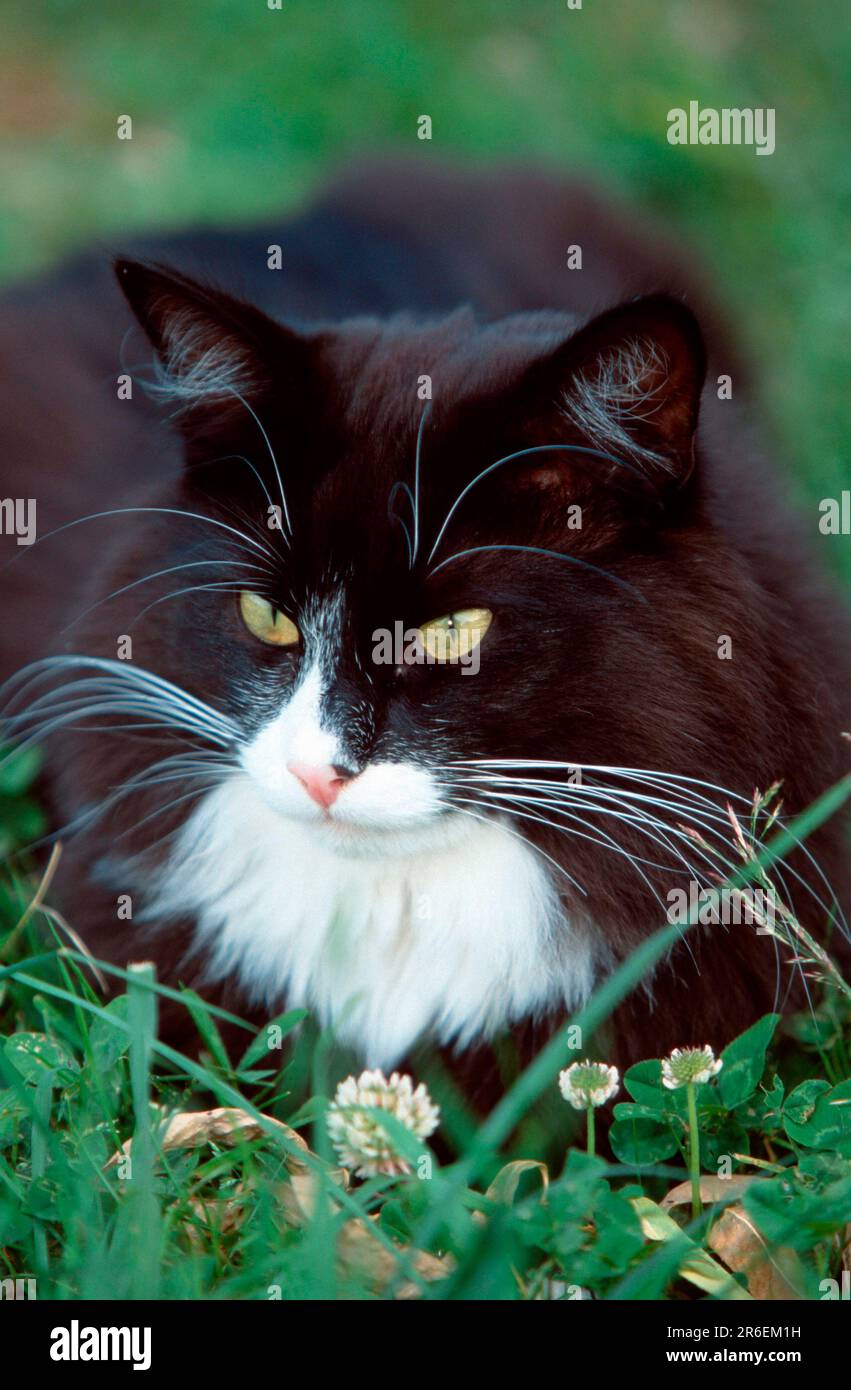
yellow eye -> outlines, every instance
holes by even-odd
[[[419,630],[425,650],[432,659],[438,662],[449,662],[463,659],[478,646],[491,624],[493,615],[490,610],[483,608],[471,608],[457,611],[426,623]]]
[[[300,636],[298,628],[287,616],[258,594],[248,591],[242,591],[239,600],[240,614],[248,630],[257,638],[267,644],[287,647],[298,643]]]

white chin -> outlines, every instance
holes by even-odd
[[[475,825],[474,820],[456,811],[445,811],[418,821],[402,820],[379,825],[345,817],[343,813],[306,818],[277,807],[283,821],[297,820],[303,832],[307,833],[323,849],[342,857],[352,858],[391,858],[413,856],[457,845],[469,837]]]

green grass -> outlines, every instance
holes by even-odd
[[[68,254],[145,229],[282,214],[298,205],[349,152],[397,146],[417,157],[522,158],[589,175],[658,217],[705,260],[709,280],[757,367],[758,416],[782,459],[828,564],[851,583],[848,538],[818,537],[816,503],[844,485],[848,166],[842,105],[850,54],[845,8],[836,0],[805,8],[750,0],[657,0],[617,7],[591,0],[572,13],[560,1],[354,0],[284,0],[282,12],[230,0],[146,0],[118,11],[104,0],[7,0],[5,16],[16,43],[0,61],[0,165],[5,214],[0,227],[0,277],[6,280],[45,269]],[[627,1077],[613,1139],[618,1162],[590,1159],[554,1079],[571,1059],[561,1037],[520,1077],[507,1042],[499,1050],[509,1092],[484,1129],[466,1112],[432,1057],[417,1060],[443,1110],[439,1136],[450,1157],[427,1177],[375,1178],[343,1187],[325,1131],[324,1110],[347,1061],[308,1020],[280,1070],[247,1028],[243,1061],[232,1064],[219,1042],[215,1011],[184,995],[202,1039],[201,1061],[171,1053],[156,1037],[157,991],[142,971],[109,1006],[56,918],[34,900],[36,878],[18,869],[0,883],[0,1231],[0,1274],[36,1274],[40,1297],[268,1298],[385,1297],[400,1290],[443,1299],[559,1296],[583,1286],[604,1299],[733,1295],[737,1290],[707,1247],[716,1211],[690,1223],[687,1205],[666,1216],[655,1204],[688,1174],[683,1102],[659,1086],[658,1059],[649,1059]],[[746,1214],[783,1255],[788,1275],[808,1298],[839,1268],[842,1232],[851,1215],[848,1085],[851,1021],[842,988],[822,986],[815,1013],[774,1022],[730,1050],[718,1080],[697,1094],[703,1171],[715,1172],[719,1153],[737,1153],[731,1173],[759,1178],[742,1197]],[[774,105],[778,151],[768,159],[739,148],[673,148],[665,142],[666,111],[693,98],[712,106]],[[259,1117],[255,1138],[162,1151],[164,1115],[235,1104]],[[29,794],[35,763],[8,763],[0,780],[0,848],[3,854],[43,833],[43,813]],[[597,1028],[661,946],[659,937],[595,998],[583,1022]],[[431,147],[416,141],[416,116],[427,111],[435,123]],[[308,1156],[263,1115],[289,1124],[310,1142]],[[109,1160],[132,1139],[132,1178]],[[117,117],[133,116],[133,142],[115,139]],[[427,1284],[422,1250],[442,1261]]]

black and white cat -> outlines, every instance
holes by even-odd
[[[189,982],[241,1012],[267,1018],[285,1003],[309,1008],[370,1064],[394,1066],[422,1039],[467,1052],[506,1030],[553,1026],[663,919],[671,888],[712,879],[735,856],[728,804],[747,822],[753,790],[782,779],[788,817],[840,776],[844,657],[837,616],[735,405],[708,395],[698,424],[706,365],[703,335],[662,246],[651,253],[586,193],[530,173],[478,175],[377,166],[333,190],[319,207],[276,233],[199,236],[117,265],[118,280],[156,355],[152,364],[94,262],[44,290],[23,291],[3,309],[0,349],[16,363],[3,389],[13,487],[39,499],[39,542],[3,572],[9,613],[3,653],[11,734],[45,740],[55,821],[65,840],[60,887],[64,912],[100,957],[118,962],[154,957],[165,980]],[[776,939],[745,926],[697,928],[616,1015],[622,1060],[691,1042],[718,1044],[777,1002],[801,997],[799,974],[780,961]],[[830,823],[777,872],[802,921],[818,933],[835,913],[842,871],[841,830]],[[565,247],[581,241],[589,271],[565,272]],[[384,635],[412,634],[406,654],[385,658]],[[271,243],[283,246],[283,270],[265,269]]]

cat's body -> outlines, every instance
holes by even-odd
[[[152,401],[140,388],[148,355],[129,318],[104,266],[89,262],[51,291],[20,291],[2,310],[4,495],[38,498],[40,536],[80,515],[139,506],[47,538],[4,570],[4,675],[50,651],[115,662],[114,666],[41,667],[30,696],[85,679],[70,695],[89,722],[136,727],[79,733],[69,715],[47,744],[58,824],[104,809],[67,841],[61,882],[65,912],[98,954],[119,962],[153,956],[164,979],[194,982],[236,1010],[268,1018],[285,1003],[309,1007],[370,1063],[393,1066],[424,1038],[471,1053],[501,1030],[551,1026],[663,919],[670,890],[717,871],[682,825],[731,846],[726,802],[783,778],[786,815],[802,809],[840,775],[845,663],[838,617],[734,403],[707,393],[693,446],[704,351],[693,319],[673,300],[653,298],[578,325],[641,291],[684,288],[665,248],[649,252],[583,193],[536,175],[462,176],[378,167],[340,185],[313,213],[282,228],[144,247],[179,270],[202,274],[296,329],[286,333],[242,305],[129,263],[118,277],[165,363]],[[801,990],[770,939],[748,926],[697,928],[617,1016],[621,1060],[692,1042],[722,1045],[741,1025]],[[468,610],[493,615],[472,669],[375,662],[376,633]],[[241,624],[235,595],[255,591],[299,625],[299,646],[264,646]],[[824,881],[800,852],[788,859],[787,885],[803,920],[820,931],[831,903]],[[842,895],[840,830],[829,825],[810,846],[833,889]],[[162,758],[162,782],[115,795]],[[718,372],[740,369],[712,332]],[[115,398],[120,371],[135,377],[132,401]],[[567,247],[582,244],[584,270],[567,270]],[[273,244],[283,246],[283,269],[266,268]],[[158,393],[180,417],[168,426]],[[203,703],[165,691],[161,678]],[[13,713],[28,701],[13,685]],[[129,635],[133,660],[117,663]]]

